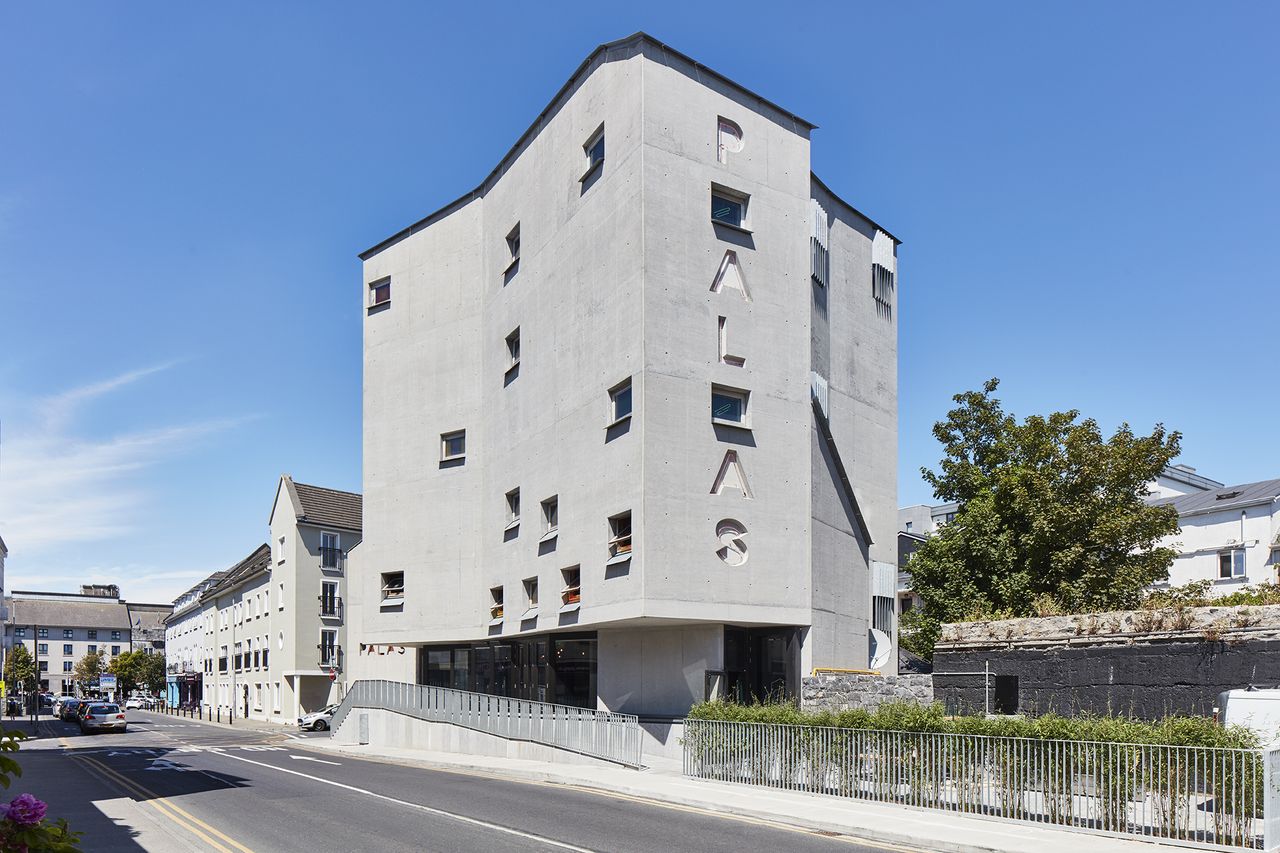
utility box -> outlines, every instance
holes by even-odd
[[[1280,689],[1260,689],[1256,690],[1236,689],[1220,693],[1218,697],[1218,719],[1224,725],[1239,725],[1250,729],[1258,735],[1262,746],[1269,747],[1280,744]]]

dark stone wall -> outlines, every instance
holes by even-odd
[[[1280,682],[1280,640],[1239,640],[1231,641],[1175,641],[1146,643],[988,649],[936,649],[933,663],[934,695],[953,713],[982,713],[984,707],[983,676],[947,675],[956,672],[981,672],[988,662],[993,675],[1017,676],[1017,711],[1034,715],[1052,712],[1068,716],[1089,712],[1156,719],[1173,714],[1211,715],[1220,691],[1251,686],[1273,686]],[[992,702],[996,697],[992,678]]]

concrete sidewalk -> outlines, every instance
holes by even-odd
[[[850,801],[835,797],[686,778],[677,761],[656,759],[651,767],[638,771],[620,767],[574,765],[340,743],[324,738],[305,741],[305,747],[447,771],[487,774],[516,780],[571,786],[621,796],[636,797],[689,808],[837,834],[919,850],[965,853],[1110,853],[1147,853],[1188,848],[1138,839],[1120,839],[1112,836],[900,806]]]

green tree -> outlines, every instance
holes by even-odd
[[[16,643],[9,651],[5,661],[3,676],[11,690],[22,689],[31,689],[34,685],[36,677],[36,664],[30,652],[24,644]]]
[[[145,687],[153,694],[158,694],[163,691],[165,683],[165,658],[161,655],[148,653],[142,650],[137,650],[123,653],[114,657],[108,667],[108,672],[117,675],[121,696],[128,696],[139,687]]]
[[[939,500],[959,503],[956,517],[917,549],[909,564],[914,589],[924,606],[903,623],[903,646],[930,657],[941,622],[1117,609],[1137,606],[1146,586],[1165,577],[1176,552],[1156,545],[1161,538],[1179,532],[1177,510],[1145,504],[1146,487],[1179,452],[1180,434],[1157,424],[1150,435],[1138,436],[1124,423],[1106,440],[1096,422],[1074,410],[1016,420],[993,396],[999,380],[991,379],[979,390],[955,395],[956,406],[932,431],[946,451],[938,472],[921,469]]]
[[[73,674],[82,692],[86,691],[96,684],[97,679],[105,670],[104,656],[97,652],[88,652],[76,663]]]

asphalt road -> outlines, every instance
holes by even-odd
[[[883,851],[897,848],[685,808],[545,783],[525,783],[476,774],[437,771],[308,748],[307,740],[328,734],[235,730],[147,712],[130,711],[128,733],[81,735],[75,725],[47,720],[41,737],[25,743],[17,757],[25,770],[8,795],[28,790],[50,803],[50,816],[66,816],[74,828],[85,830],[85,851],[210,850],[249,853],[281,851],[582,851],[699,851],[731,853],[746,851]]]

